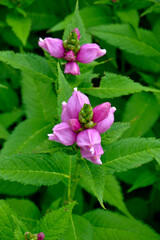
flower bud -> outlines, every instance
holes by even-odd
[[[64,58],[68,61],[75,61],[76,59],[76,57],[73,51],[68,51],[65,56]]]
[[[96,129],[100,134],[105,132],[106,131],[110,128],[114,121],[114,113],[116,110],[116,108],[114,107],[110,107],[107,117],[103,120],[97,123],[97,125],[93,128]]]
[[[82,109],[85,103],[88,104],[90,104],[88,97],[79,91],[77,91],[77,88],[74,88],[74,92],[73,92],[71,97],[69,99],[67,105],[69,115],[71,119],[78,119],[79,113],[81,109],[81,107]]]
[[[100,157],[101,157],[101,156],[104,152],[101,146],[101,144],[96,144],[98,145],[94,145],[93,148],[94,149],[93,152],[95,153],[89,152],[91,151],[87,151],[83,148],[80,148],[81,153],[82,157],[94,163],[95,164],[102,164]]]
[[[72,131],[68,124],[65,122],[58,124],[54,126],[53,130],[53,134],[48,134],[49,138],[49,140],[52,140],[60,143],[67,146],[69,145],[73,145],[76,141],[77,135],[76,133]]]
[[[81,110],[79,113],[79,121],[82,123],[86,123],[90,121],[92,119],[93,115],[93,110],[90,104],[88,104],[84,103],[83,109],[82,107]]]
[[[109,112],[109,110],[111,106],[112,105],[108,102],[104,102],[106,103],[103,103],[97,106],[93,109],[93,116],[92,121],[96,123],[97,123],[105,119],[107,116]]]
[[[77,120],[79,119],[69,119],[67,122],[70,127],[72,130],[72,131],[76,132],[80,131],[78,130],[81,129],[81,125],[79,121]]]
[[[75,75],[80,75],[79,65],[78,67],[77,63],[73,62],[69,62],[65,65],[65,69],[64,73]]]
[[[45,38],[44,40],[40,38],[38,43],[40,47],[44,49],[48,52],[49,52],[50,55],[56,58],[63,58],[65,53],[65,50],[63,45],[63,41],[60,39],[56,38],[52,38],[48,37],[50,38]]]
[[[39,233],[38,234],[38,240],[44,240],[45,236],[43,232]]]
[[[77,28],[76,28],[72,30],[73,33],[73,31],[76,32],[78,40],[79,40],[81,36],[80,33],[79,29]]]
[[[106,50],[104,49],[100,49],[100,47],[96,44],[92,43],[92,44],[87,43],[87,44],[82,45],[78,53],[77,54],[77,59],[76,57],[77,61],[78,61],[82,63],[89,63],[95,60],[95,59],[100,57],[106,54]]]
[[[100,144],[101,142],[101,138],[99,132],[94,129],[88,129],[84,130],[82,132],[78,133],[77,138],[77,145],[82,148],[83,148],[87,151],[89,151],[93,154],[94,154],[94,150],[93,146],[97,144]]]

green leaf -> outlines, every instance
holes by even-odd
[[[131,127],[124,133],[124,136],[127,137],[134,136],[132,137],[140,136],[144,135],[154,124],[158,118],[160,113],[159,109],[159,105],[156,99],[153,95],[146,93],[138,93],[132,96],[131,96],[126,105],[126,107],[123,116],[123,121],[125,122],[129,122],[131,123]]]
[[[130,192],[136,189],[152,185],[153,184],[157,181],[158,181],[158,178],[155,173],[151,171],[148,169],[136,178],[134,183],[132,187],[127,191]]]
[[[38,221],[41,215],[39,210],[37,206],[31,201],[27,199],[22,199],[10,198],[4,201],[11,207],[9,208],[11,208],[15,211],[18,217],[22,220],[29,230],[30,232],[34,228]]]
[[[16,127],[14,131],[10,136],[6,142],[5,141],[4,147],[1,152],[1,156],[2,155],[17,153],[22,153],[22,152],[26,153],[30,153],[38,145],[46,139],[48,138],[47,135],[51,130],[53,126],[53,124],[49,124],[46,121],[38,119],[29,119],[22,122]]]
[[[99,240],[97,239],[106,240],[106,239],[117,240],[115,239],[122,240],[120,239],[126,240],[130,239],[131,240],[159,240],[160,236],[153,230],[148,226],[134,219],[131,219],[127,217],[109,211],[109,210],[105,211],[100,209],[98,209],[91,212],[85,214],[84,217],[91,222],[91,223],[94,227],[94,240]]]
[[[8,131],[4,128],[5,127],[0,124],[0,139],[5,139],[6,140],[7,139],[9,135]]]
[[[101,135],[102,142],[102,146],[104,143],[104,145],[109,144],[113,142],[114,142],[120,138],[123,134],[130,126],[130,125],[131,124],[127,123],[115,122],[117,123],[113,123],[113,124],[110,129],[109,129],[104,133]]]
[[[26,45],[28,36],[29,36],[30,31],[31,27],[31,23],[32,23],[30,18],[24,17],[22,15],[18,15],[11,13],[9,13],[6,18],[6,21],[8,25],[12,28],[12,30],[19,39],[20,39],[24,46]]]
[[[91,225],[89,221],[88,221],[84,218],[80,216],[76,215],[72,215],[71,217],[70,215],[70,222],[69,226],[63,236],[60,240],[93,240],[93,230]]]
[[[82,177],[80,180],[80,185],[84,187],[88,192],[94,194],[97,198],[103,208],[105,208],[104,204],[103,203],[103,195],[105,183],[105,174],[104,170],[102,166],[93,164],[86,160],[80,162],[81,166],[81,171]]]
[[[114,46],[133,54],[146,56],[149,57],[160,56],[160,46],[156,38],[152,32],[148,30],[140,29],[140,28],[135,32],[132,27],[126,24],[111,24],[109,25],[104,25],[91,28],[90,29],[90,33],[104,40],[108,43]]]
[[[67,228],[69,224],[69,220],[71,215],[72,210],[75,204],[75,202],[72,202],[65,206],[64,206],[61,208],[51,212],[43,217],[40,221],[36,227],[35,232],[42,232],[45,234],[45,238],[48,240],[59,240],[64,233]]]
[[[57,105],[58,115],[59,119],[61,119],[62,107],[62,102],[65,101],[67,102],[69,98],[70,98],[72,94],[72,90],[65,78],[64,75],[61,70],[59,63],[58,64],[58,89],[57,94],[58,92],[58,107]]]
[[[89,94],[96,97],[103,98],[108,98],[119,97],[125,95],[129,95],[129,94],[143,91],[147,91],[159,92],[159,90],[150,88],[143,86],[136,82],[125,76],[118,75],[113,73],[106,72],[104,78],[103,76],[100,85],[100,87],[85,88],[81,88],[80,90],[85,93]]]
[[[33,75],[31,76],[33,77],[39,80],[39,81],[52,82],[54,81],[53,76],[52,70],[45,59],[35,54],[29,53],[15,53],[11,51],[1,51],[0,54],[0,61],[1,61],[11,66],[16,69],[19,69],[28,73],[29,74]]]
[[[2,84],[0,84],[0,88],[8,89],[8,87]]]
[[[22,73],[22,96],[25,107],[27,117],[30,118],[39,118],[43,119],[47,121],[53,121],[53,120],[56,115],[56,95],[53,89],[52,83],[48,83],[40,82],[38,78],[38,80],[25,73]]]
[[[125,11],[123,10],[117,12],[117,14],[120,19],[122,23],[127,23],[131,24],[134,28],[137,28],[139,24],[139,18],[138,11],[135,9],[128,9],[128,10],[126,9]]]
[[[69,176],[65,174],[62,173],[63,169],[62,170],[63,166],[59,167],[59,163],[57,159],[45,154],[16,154],[11,156],[5,157],[1,157],[0,160],[1,164],[0,169],[0,177],[1,177],[5,180],[9,180],[18,182],[26,184],[30,184],[38,186],[45,185],[49,186],[50,185],[56,184],[64,178],[62,177],[69,178]]]
[[[150,138],[125,138],[127,139],[122,139],[104,147],[104,155],[102,155],[102,158],[103,166],[105,166],[107,172],[109,173],[126,171],[128,169],[135,168],[149,162],[153,159],[154,155],[153,157],[152,151],[155,151],[155,153],[159,153],[160,151],[160,141]]]
[[[84,24],[79,14],[79,12],[78,1],[77,1],[74,14],[70,21],[67,25],[64,32],[63,39],[64,40],[66,40],[67,39],[69,34],[71,33],[74,28],[78,28],[80,32],[81,36],[80,41],[80,45],[82,45],[88,42],[88,38],[86,34],[86,30],[85,29]]]
[[[0,238],[3,239],[7,240],[11,240],[15,239],[20,240],[20,238],[15,238],[14,239],[16,232],[19,232],[19,235],[22,237],[24,237],[24,234],[27,229],[25,227],[22,222],[20,222],[15,213],[9,207],[7,203],[6,205],[6,202],[2,200],[0,200],[0,217],[1,215],[0,222]],[[22,239],[24,238],[21,238]]]
[[[18,109],[15,109],[15,110],[11,112],[1,113],[0,116],[0,124],[4,126],[6,128],[10,127],[10,126],[16,122],[17,122],[17,120],[21,117],[23,113],[22,110]]]
[[[126,215],[130,217],[131,216],[127,209],[123,199],[123,197],[122,193],[121,188],[118,181],[116,180],[115,176],[111,175],[106,175],[105,185],[103,197],[104,201],[105,202],[109,203],[111,205],[115,206],[117,208]]]

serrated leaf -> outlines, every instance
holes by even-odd
[[[57,102],[56,95],[53,89],[53,87],[51,83],[44,83],[39,81],[39,78],[38,80],[25,73],[22,73],[22,96],[25,107],[27,117],[30,118],[38,118],[43,119],[47,121],[53,121],[54,117],[56,117],[56,106]]]
[[[84,217],[91,222],[91,223],[94,227],[94,240],[98,240],[99,239],[104,240],[108,239],[117,240],[115,239],[122,240],[120,239],[126,240],[130,239],[131,240],[159,240],[160,236],[153,230],[148,226],[134,219],[131,219],[127,217],[109,211],[109,210],[105,211],[100,209],[98,209],[91,212],[85,214]]]
[[[15,181],[20,183],[36,185],[38,186],[45,185],[49,186],[50,185],[56,184],[64,178],[62,177],[69,178],[69,176],[65,174],[62,173],[63,169],[63,168],[58,165],[60,165],[57,159],[45,154],[16,154],[11,156],[5,157],[1,157],[0,160],[1,164],[0,169],[0,177],[1,177],[5,180]],[[63,154],[62,157],[63,159]]]
[[[153,95],[146,93],[138,93],[132,96],[131,96],[126,105],[126,107],[123,116],[123,121],[132,123],[130,127],[124,134],[125,137],[128,137],[133,136],[131,137],[141,136],[145,134],[154,124],[158,118],[159,116],[160,111],[159,109],[159,105],[156,99]]]
[[[108,173],[119,172],[125,171],[128,169],[135,168],[151,161],[154,157],[154,156],[151,151],[156,151],[154,152],[159,153],[160,151],[160,141],[150,138],[126,138],[117,141],[109,145],[103,147],[104,149],[104,155],[102,155],[102,159],[103,165]]]
[[[11,51],[1,51],[0,54],[0,61],[1,61],[11,66],[16,69],[19,69],[26,72],[34,77],[40,81],[43,81],[48,83],[50,82],[54,82],[53,76],[54,78],[54,76],[50,67],[45,59],[35,54],[31,53],[25,54],[27,53],[15,53]]]
[[[43,217],[38,224],[35,229],[35,232],[42,232],[45,234],[45,238],[49,240],[59,240],[64,233],[67,228],[69,224],[69,219],[73,208],[75,204],[75,202],[72,202],[65,206],[64,206],[61,208],[51,212]]]
[[[49,124],[49,123],[43,120],[37,119],[29,119],[22,122],[16,127],[14,131],[10,136],[6,142],[5,141],[4,147],[1,152],[1,156],[3,155],[17,153],[22,153],[22,152],[26,153],[30,153],[38,145],[46,139],[48,138],[47,135],[51,130],[53,126],[53,124]]]
[[[115,206],[117,208],[126,215],[130,217],[132,217],[131,216],[124,202],[121,188],[119,184],[119,183],[115,177],[116,176],[110,175],[106,175],[105,185],[103,197],[104,201],[105,202],[109,203],[111,205]]]
[[[20,218],[24,223],[27,227],[30,232],[31,232],[33,228],[34,228],[38,221],[41,215],[39,210],[37,206],[31,201],[27,199],[22,199],[10,198],[5,200],[5,202],[9,205],[11,209],[13,209]]]
[[[105,183],[105,174],[104,170],[102,166],[93,164],[86,160],[80,162],[81,166],[81,171],[82,177],[80,180],[80,185],[84,187],[88,192],[94,194],[97,198],[103,208],[105,208],[104,204],[103,203],[103,195]]]
[[[4,126],[6,128],[10,127],[10,126],[16,122],[23,114],[23,111],[19,109],[15,109],[15,110],[11,112],[1,113],[0,116],[0,124]]]
[[[115,122],[117,123],[113,123],[113,124],[110,129],[109,129],[104,133],[101,135],[102,142],[102,146],[104,143],[104,145],[109,144],[113,142],[114,142],[120,138],[123,134],[130,126],[130,124],[126,122],[127,123]]]
[[[104,77],[102,77],[102,79],[100,83],[100,87],[85,88],[81,88],[80,90],[85,93],[89,94],[96,97],[103,98],[108,98],[119,97],[125,95],[129,95],[129,94],[143,91],[147,91],[159,92],[159,90],[146,87],[136,82],[125,76],[118,75],[113,73],[106,72]]]
[[[152,32],[148,30],[140,29],[140,28],[135,31],[137,32],[134,31],[132,27],[126,24],[111,24],[109,25],[104,25],[91,28],[90,29],[90,33],[104,40],[108,43],[114,46],[133,54],[145,56],[149,57],[160,56],[160,46],[156,38]]]
[[[87,240],[93,240],[93,230],[91,225],[89,221],[88,221],[84,218],[80,216],[76,215],[72,215],[71,217],[70,215],[70,222],[69,226],[63,236],[60,240]]]
[[[69,98],[70,98],[72,94],[72,90],[69,84],[66,80],[64,76],[60,67],[59,62],[58,64],[58,89],[57,94],[58,92],[58,115],[59,119],[61,119],[62,107],[62,102],[65,101],[67,102]]]
[[[82,20],[79,14],[79,9],[78,2],[77,0],[74,14],[72,17],[70,21],[67,25],[64,32],[63,39],[64,40],[66,40],[68,37],[70,33],[74,28],[78,28],[80,32],[81,36],[80,40],[78,41],[80,41],[80,45],[82,45],[88,42],[88,38],[87,37],[86,32],[83,21]]]
[[[3,239],[7,240],[11,240],[15,239],[14,237],[15,232],[19,230],[19,235],[23,236],[24,238],[24,234],[27,229],[26,228],[23,224],[17,217],[15,213],[9,208],[8,204],[4,203],[6,202],[2,200],[0,200],[0,217],[1,215],[0,222],[0,238]],[[18,240],[21,240],[19,239],[15,238]]]
[[[31,25],[32,23],[30,18],[24,17],[22,15],[18,15],[11,13],[9,13],[6,18],[6,21],[8,25],[12,28],[12,30],[19,39],[20,39],[24,46],[26,45],[27,39],[29,35],[31,27]],[[25,32],[24,30],[25,28]]]
[[[6,141],[7,137],[8,139],[9,133],[0,123],[0,139],[5,139]]]

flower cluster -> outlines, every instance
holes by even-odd
[[[61,118],[62,122],[54,126],[52,134],[48,134],[50,140],[58,142],[67,146],[76,143],[80,148],[81,153],[82,157],[96,164],[102,164],[100,157],[104,153],[101,144],[101,138],[100,134],[105,132],[110,128],[114,121],[114,113],[116,109],[115,107],[111,107],[111,103],[107,102],[99,105],[92,109],[88,97],[79,91],[77,91],[77,88],[74,88],[74,91],[72,95],[69,99],[67,103],[65,102],[62,103],[62,107],[63,111],[62,110]]]
[[[105,49],[101,49],[98,45],[93,43],[91,44],[88,43],[81,46],[81,48],[79,44],[80,34],[79,30],[76,27],[70,34],[67,39],[68,40],[62,41],[61,39],[55,38],[51,38],[49,37],[44,39],[44,40],[40,38],[38,43],[40,47],[46,50],[52,56],[56,58],[64,58],[67,62],[65,66],[65,70],[64,73],[75,75],[79,75],[80,74],[80,70],[78,64],[76,63],[77,61],[83,63],[89,63],[102,56],[107,53]]]
[[[37,234],[33,234],[29,232],[26,232],[24,235],[25,239],[28,240],[44,240],[45,236],[43,232],[41,232]]]

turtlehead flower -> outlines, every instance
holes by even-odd
[[[74,87],[74,91],[69,99],[67,103],[62,101],[62,112],[61,117],[62,123],[55,125],[53,129],[53,133],[48,134],[49,140],[55,141],[67,146],[76,143],[80,148],[81,153],[82,157],[90,161],[95,164],[102,164],[101,159],[101,155],[104,153],[101,144],[101,138],[100,134],[106,131],[110,128],[114,121],[114,113],[117,109],[115,107],[111,107],[111,103],[107,102],[99,105],[94,108],[92,108],[89,100],[87,96],[79,91]]]
[[[101,47],[94,43],[90,44],[88,43],[81,46],[79,44],[79,40],[81,37],[78,27],[72,30],[72,31],[69,35],[67,39],[68,40],[62,41],[61,39],[55,38],[51,38],[49,37],[44,39],[44,40],[40,38],[38,43],[40,47],[47,51],[50,55],[56,58],[64,58],[67,62],[65,66],[64,74],[65,73],[75,75],[79,75],[80,73],[79,67],[77,63],[78,62],[85,63],[83,64],[90,63],[96,59],[106,54],[106,50],[105,49],[101,49],[99,48]]]

